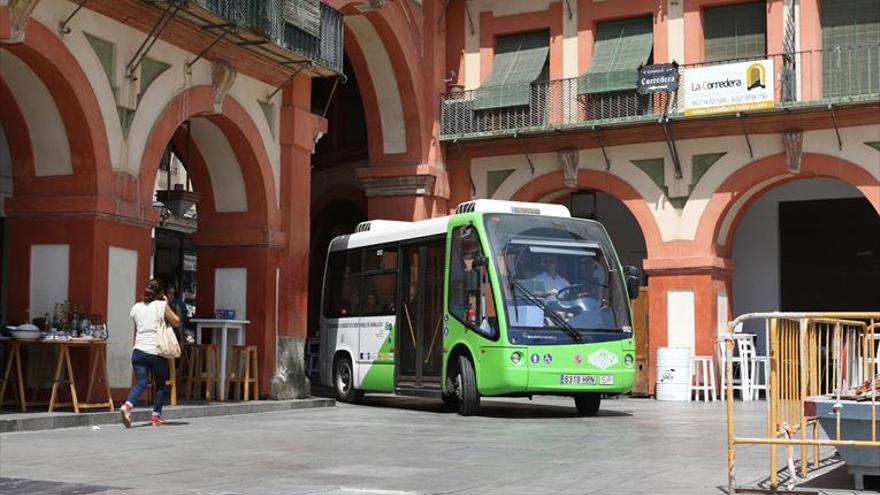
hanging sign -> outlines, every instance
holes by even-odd
[[[189,254],[183,254],[183,271],[192,272],[196,271],[197,267],[197,256]]]
[[[685,115],[689,116],[772,108],[774,107],[774,74],[772,60],[753,61],[685,69],[684,75],[685,87]]]
[[[671,63],[645,65],[639,68],[638,85],[638,93],[645,94],[660,92],[673,92],[677,90],[679,86],[679,78],[678,63]]]

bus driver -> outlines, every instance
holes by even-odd
[[[570,286],[570,282],[557,272],[558,266],[558,261],[556,256],[551,255],[543,256],[542,263],[544,271],[536,276],[534,280],[543,284],[544,288],[544,296],[548,301],[552,301],[556,299],[556,295],[562,290]]]

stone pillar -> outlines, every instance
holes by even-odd
[[[649,390],[652,395],[656,381],[656,352],[658,347],[668,346],[677,347],[691,347],[693,355],[713,355],[717,361],[716,340],[720,329],[730,317],[730,299],[733,264],[731,260],[720,258],[702,259],[646,259],[644,265],[649,277],[648,281],[649,327],[648,331],[649,349]]]
[[[281,226],[284,242],[279,255],[279,298],[275,364],[271,381],[270,398],[277,399],[302,398],[310,395],[310,384],[304,373],[304,349],[307,333],[308,267],[310,236],[310,206],[311,156],[317,131],[326,132],[326,120],[309,112],[311,101],[311,80],[305,76],[297,76],[283,92],[280,133],[281,149]]]
[[[198,257],[197,274],[198,285],[197,316],[212,317],[215,309],[232,309],[236,311],[236,318],[250,320],[246,333],[246,345],[258,345],[260,389],[261,394],[269,393],[272,379],[276,369],[276,335],[278,328],[276,316],[278,307],[276,303],[280,295],[277,279],[279,275],[281,249],[268,245],[237,246],[199,245],[198,233],[194,239]]]
[[[130,356],[133,331],[129,315],[132,304],[139,298],[148,278],[152,253],[151,231],[153,218],[143,220],[107,215],[98,211],[76,210],[65,201],[57,202],[44,197],[33,203],[28,198],[7,199],[8,227],[8,272],[7,321],[18,323],[53,313],[55,303],[67,301],[80,307],[85,314],[94,315],[108,326],[110,332],[108,344],[108,366],[110,385],[117,399],[130,386],[131,374]],[[45,211],[35,211],[27,205],[36,205]]]

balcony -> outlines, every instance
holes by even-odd
[[[679,66],[679,88],[676,92],[641,95],[636,90],[607,93],[585,93],[579,90],[578,78],[546,81],[533,83],[530,88],[530,101],[528,105],[480,110],[474,108],[479,90],[453,91],[441,97],[441,140],[488,138],[531,133],[535,134],[655,121],[664,116],[685,118],[685,92],[688,87],[688,69],[741,62],[748,60],[728,60],[719,62]],[[847,105],[880,100],[880,44],[767,56],[773,66],[773,110],[752,110],[749,114],[812,107],[826,107],[830,104]]]
[[[343,31],[342,14],[324,3],[304,0],[194,0],[184,3],[177,15],[219,36],[225,32],[226,39],[281,64],[294,65],[312,61],[311,71],[320,76],[327,76],[341,73],[343,62]],[[289,23],[292,15],[296,23]]]

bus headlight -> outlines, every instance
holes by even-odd
[[[634,362],[634,357],[630,354],[626,354],[624,358],[624,363],[626,367],[630,367],[632,366]]]
[[[522,357],[523,357],[522,353],[518,351],[516,351],[512,353],[510,358],[512,363],[515,365],[519,365],[522,361]]]

